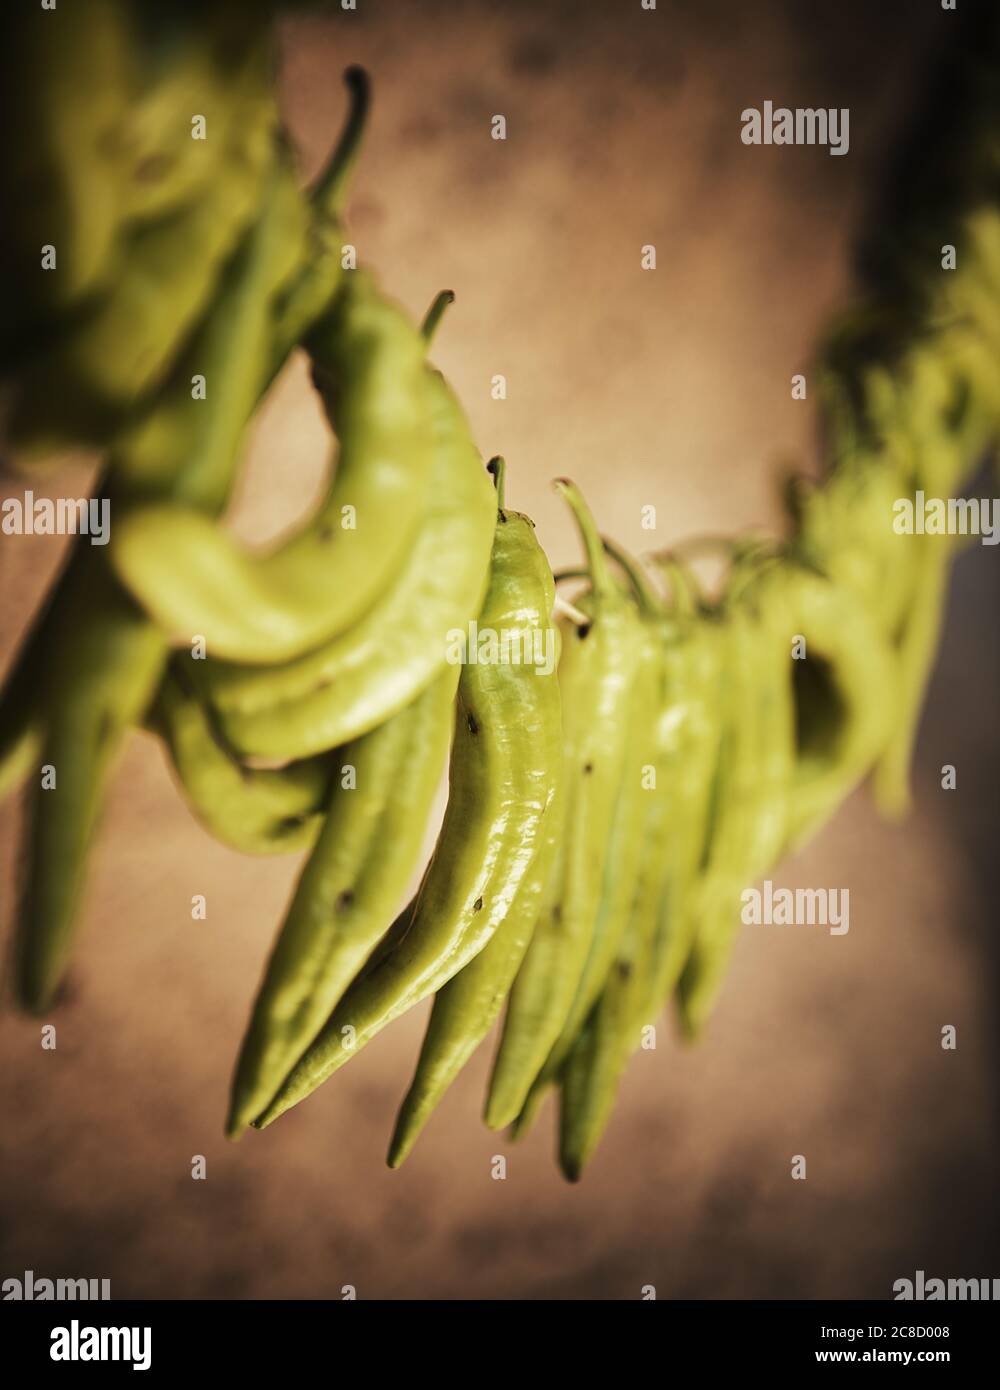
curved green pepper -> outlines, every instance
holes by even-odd
[[[244,755],[280,759],[302,757],[356,738],[381,723],[416,696],[446,664],[449,632],[464,629],[480,608],[484,596],[495,517],[495,502],[462,414],[444,380],[429,370],[424,383],[431,406],[435,446],[425,517],[403,566],[374,606],[355,625],[317,650],[281,666],[253,667],[207,662],[202,687],[230,744]]]
[[[368,274],[357,271],[348,276],[329,314],[310,336],[310,352],[334,378],[340,451],[332,486],[310,523],[265,556],[248,553],[206,516],[167,505],[136,508],[119,520],[111,545],[112,560],[121,579],[165,631],[182,639],[204,633],[209,654],[237,660],[270,662],[291,659],[351,625],[376,601],[401,565],[420,520],[432,459],[430,410],[424,384],[424,343],[399,309],[381,298]]]
[[[382,962],[348,991],[327,1024],[257,1123],[263,1128],[310,1093],[357,1052],[388,1023],[445,984],[486,946],[507,916],[541,849],[560,774],[560,702],[555,673],[528,659],[550,628],[553,580],[529,519],[499,508],[489,589],[478,624],[486,643],[478,643],[462,670],[450,767],[449,801],[438,843],[420,889],[408,931]],[[503,660],[504,640],[508,656],[521,651],[522,660]]]
[[[353,768],[353,780],[347,784],[335,775],[323,830],[301,876],[261,984],[234,1077],[227,1132],[234,1139],[268,1105],[378,943],[415,866],[447,750],[458,670],[450,666],[410,705],[373,732],[338,753],[340,768]]]
[[[162,738],[181,786],[196,817],[216,839],[246,854],[283,854],[310,847],[321,829],[321,812],[330,775],[329,758],[315,758],[276,769],[252,769],[239,764],[219,742],[203,707],[183,686],[176,670],[164,677],[146,722],[148,727]]]

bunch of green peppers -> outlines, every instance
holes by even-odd
[[[709,594],[677,553],[645,565],[602,535],[576,486],[558,481],[586,552],[572,603],[560,597],[529,518],[507,508],[504,460],[483,467],[461,407],[427,355],[450,294],[439,294],[419,327],[342,253],[342,212],[368,105],[367,79],[351,69],[348,123],[320,179],[303,194],[273,105],[270,7],[219,0],[196,20],[194,8],[99,1],[19,19],[1,98],[31,105],[40,138],[2,173],[18,212],[2,230],[11,306],[0,354],[12,391],[11,435],[26,458],[83,442],[106,451],[100,490],[114,511],[110,546],[75,545],[0,691],[0,793],[29,780],[22,895],[15,935],[17,996],[35,1012],[52,1006],[70,958],[87,863],[111,776],[133,727],[158,735],[192,809],[212,835],[246,854],[308,852],[256,996],[233,1079],[227,1134],[269,1126],[414,1005],[433,997],[426,1036],[390,1142],[389,1164],[401,1164],[452,1082],[505,1010],[485,1106],[486,1124],[524,1134],[550,1089],[560,1094],[559,1157],[565,1176],[577,1180],[603,1134],[626,1063],[672,1000],[688,1037],[703,1028],[726,972],[743,891],[825,822],[868,773],[887,812],[905,809],[914,733],[936,641],[954,536],[901,534],[892,521],[901,500],[950,495],[994,438],[1000,411],[1000,229],[990,88],[971,84],[966,176],[931,205],[948,232],[901,213],[899,263],[907,272],[834,329],[820,356],[828,472],[820,485],[788,480],[789,535],[782,541],[733,544],[722,584]],[[303,348],[337,448],[328,491],[303,525],[264,552],[239,545],[220,523],[235,484],[244,432],[268,387],[294,348]],[[447,757],[449,802],[435,848],[413,900],[403,904]],[[935,259],[938,240],[958,247],[954,270]]]

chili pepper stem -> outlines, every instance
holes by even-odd
[[[573,513],[585,550],[587,564],[595,595],[609,595],[615,591],[615,582],[611,574],[603,544],[592,514],[579,488],[570,479],[561,478],[554,480],[554,486],[567,503]]]
[[[326,166],[317,179],[310,194],[311,202],[328,214],[335,215],[341,212],[346,191],[356,163],[366,125],[371,99],[371,84],[367,73],[361,66],[351,65],[344,71],[343,79],[349,93],[349,107],[347,119],[336,146]]]
[[[455,300],[455,293],[451,290],[442,290],[435,297],[425,316],[420,329],[421,335],[429,346],[432,341],[440,322],[446,310]]]
[[[605,550],[621,568],[630,582],[641,610],[646,615],[663,615],[665,611],[663,600],[654,588],[647,574],[639,562],[614,541],[607,537],[602,537]]]
[[[487,463],[487,470],[492,476],[496,487],[498,510],[503,512],[505,504],[505,475],[506,467],[504,457],[496,456]]]
[[[655,565],[658,570],[667,580],[669,587],[672,607],[676,612],[689,617],[695,613],[698,602],[702,597],[697,580],[687,564],[671,552],[661,552],[657,554],[649,554],[643,558]]]

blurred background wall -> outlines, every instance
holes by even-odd
[[[0,1018],[0,1273],[108,1277],[118,1297],[338,1297],[348,1283],[363,1297],[636,1298],[647,1283],[662,1297],[890,1297],[892,1280],[915,1273],[970,1277],[1000,1274],[995,1189],[997,1018],[997,569],[992,551],[976,546],[957,566],[945,639],[917,752],[915,813],[903,827],[882,825],[859,793],[824,834],[774,876],[783,885],[850,887],[851,931],[844,937],[776,928],[744,931],[718,1012],[702,1046],[688,1050],[667,1036],[632,1062],[607,1139],[579,1187],[564,1185],[552,1160],[551,1111],[521,1147],[485,1130],[478,1118],[490,1047],[481,1049],[398,1174],[382,1166],[389,1129],[417,1053],[425,1009],[389,1029],[327,1088],[266,1133],[229,1147],[220,1132],[230,1068],[263,960],[298,863],[243,859],[212,842],[189,818],[150,739],[132,740],[99,842],[77,961],[56,1022],[58,1051],[41,1051],[37,1022]],[[351,214],[352,240],[415,315],[443,285],[458,292],[433,354],[466,405],[482,452],[507,455],[511,504],[532,514],[554,564],[572,561],[576,543],[548,481],[567,472],[581,483],[606,530],[641,550],[697,533],[776,523],[775,476],[780,463],[816,467],[811,406],[789,396],[827,319],[851,294],[851,243],[951,17],[934,2],[847,0],[623,3],[362,0],[356,13],[297,16],[283,25],[282,102],[308,175],[318,167],[343,113],[342,68],[357,61],[371,70],[377,99]],[[301,361],[281,378],[255,427],[235,521],[243,535],[264,539],[292,521],[322,487],[326,439]],[[739,113],[768,99],[789,106],[849,106],[851,151],[741,145]],[[4,664],[58,560],[53,540],[23,537],[0,548]],[[17,811],[0,808],[0,904],[9,923]],[[49,479],[53,495],[86,485],[85,470]],[[508,1180],[490,1180],[492,1154],[508,1154]],[[658,533],[640,530],[640,507],[657,506]],[[942,763],[957,765],[957,791],[939,789]],[[194,892],[208,896],[207,921],[189,919]],[[643,244],[657,245],[656,272],[639,269]],[[192,1155],[206,1155],[208,1181],[190,1180]],[[507,142],[489,138],[493,114],[507,116]],[[958,1027],[957,1051],[941,1050],[943,1025]],[[808,1159],[807,1181],[790,1179],[795,1154]],[[496,373],[508,378],[507,400],[490,398]]]

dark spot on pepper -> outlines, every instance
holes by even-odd
[[[561,922],[562,918],[562,909],[561,904],[556,903],[552,908],[551,915],[554,922]]]
[[[618,975],[621,981],[626,982],[629,980],[632,974],[632,967],[629,962],[619,961],[616,966]]]
[[[338,913],[344,911],[353,904],[355,896],[353,890],[348,889],[340,893],[335,902],[335,909]]]
[[[474,714],[470,711],[467,716],[467,723],[470,734],[474,736],[478,734],[479,726]]]
[[[282,819],[279,824],[279,831],[283,833],[287,831],[291,831],[299,828],[307,821],[307,814],[300,814],[286,817]]]
[[[593,764],[590,760],[583,765],[583,773],[587,775],[591,774],[593,770]]]
[[[504,511],[502,510],[498,510],[498,521],[501,523],[506,523],[508,519]]]
[[[333,534],[333,527],[327,523],[318,528],[317,534],[319,540],[323,543],[329,542]]]
[[[474,910],[478,912],[482,909],[483,905],[483,899],[481,896],[474,902]]]
[[[583,641],[587,636],[591,628],[591,623],[586,623],[579,626],[576,630],[578,639]]]
[[[134,170],[134,178],[139,183],[153,183],[161,181],[176,161],[171,156],[160,152],[149,156],[140,162]]]

